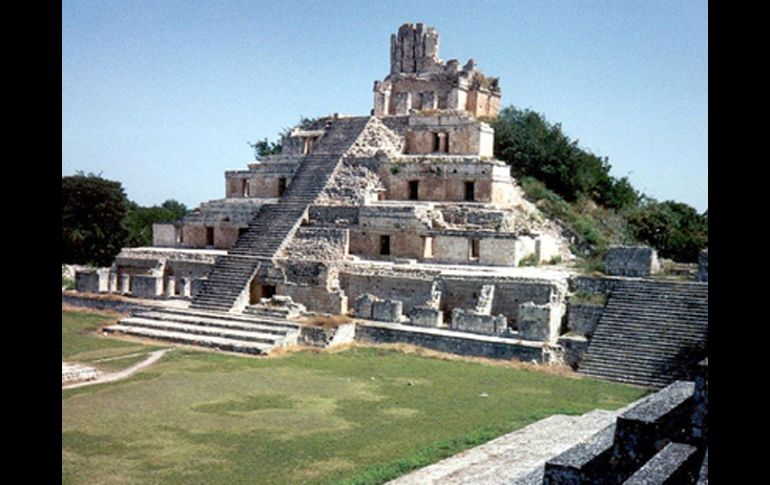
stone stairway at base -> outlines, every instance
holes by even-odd
[[[265,204],[259,209],[250,222],[247,229],[238,239],[227,255],[218,257],[208,279],[204,281],[201,292],[193,298],[191,307],[224,311],[231,309],[238,298],[246,288],[257,267],[258,261],[272,259],[285,245],[305,218],[309,206],[314,202],[330,179],[345,153],[360,135],[370,118],[369,117],[334,119],[312,153],[303,158],[286,191],[277,204]]]
[[[275,348],[298,343],[299,325],[285,320],[200,310],[170,309],[168,310],[156,310],[138,311],[114,325],[103,328],[106,333],[117,333],[146,338],[249,354],[266,354]]]
[[[692,368],[706,353],[708,326],[708,285],[704,283],[678,282],[667,282],[648,280],[630,280],[622,283],[613,290],[584,357],[578,368],[580,373],[593,377],[656,388],[663,387],[678,379],[687,378]]]

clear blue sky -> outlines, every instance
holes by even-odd
[[[62,175],[69,175],[80,169],[122,182],[130,199],[149,206],[173,197],[192,208],[205,200],[224,197],[224,170],[242,169],[254,159],[247,142],[276,137],[279,131],[298,122],[300,116],[315,117],[337,112],[365,116],[372,107],[372,83],[389,73],[390,36],[403,22],[422,22],[436,27],[440,35],[440,58],[474,59],[485,74],[500,77],[503,104],[540,111],[552,122],[561,122],[566,134],[597,155],[609,157],[613,176],[628,176],[636,188],[657,199],[683,201],[702,211],[708,207],[708,3],[704,0],[445,1],[324,1],[62,0]]]

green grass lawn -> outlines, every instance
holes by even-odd
[[[149,352],[162,348],[162,346],[144,345],[122,340],[107,338],[97,334],[94,330],[98,327],[115,321],[118,316],[103,313],[72,311],[62,311],[62,360],[87,364],[106,372],[112,372],[127,368],[147,358]]]
[[[469,362],[441,360],[374,348],[354,348],[340,353],[296,353],[270,358],[250,358],[178,349],[168,353],[160,362],[129,379],[111,384],[89,386],[62,392],[62,471],[64,483],[177,483],[184,484],[265,483],[379,483],[412,469],[441,459],[555,413],[580,414],[596,408],[615,409],[644,395],[642,389],[587,379],[572,379],[544,373]],[[63,317],[63,356],[93,356],[96,352],[148,351],[149,347],[87,334],[87,329],[103,322],[99,316],[72,314]]]

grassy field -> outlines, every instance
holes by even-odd
[[[95,333],[96,328],[113,322],[120,318],[118,314],[71,309],[62,312],[62,360],[85,363],[106,372],[112,372],[126,368],[147,358],[150,352],[164,347],[138,344],[128,341],[106,338]]]
[[[614,409],[644,395],[641,389],[587,379],[577,379],[495,365],[421,357],[390,349],[355,347],[342,352],[302,352],[267,358],[250,358],[180,349],[171,350],[160,362],[125,381],[62,391],[62,483],[84,484],[161,483],[379,483],[412,469],[441,459],[555,413],[580,414],[595,408]],[[149,347],[88,334],[88,329],[104,323],[106,318],[90,314],[62,313],[63,357],[74,360],[112,353],[119,355],[150,351]]]

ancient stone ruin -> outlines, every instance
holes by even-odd
[[[501,94],[497,79],[483,75],[471,58],[462,68],[457,60],[440,60],[438,31],[422,24],[404,24],[390,39],[390,74],[374,84],[374,105],[370,116],[332,114],[292,130],[282,139],[282,152],[225,173],[224,198],[206,202],[182,220],[153,226],[153,247],[123,249],[111,267],[77,273],[78,291],[127,295],[153,301],[171,300],[185,305],[140,310],[106,331],[257,354],[319,336],[324,342],[339,341],[327,331],[311,330],[313,319],[322,314],[354,317],[356,341],[405,342],[459,354],[542,362],[565,362],[578,368],[585,357],[587,374],[660,388],[683,375],[682,359],[695,362],[705,357],[708,284],[653,281],[657,258],[650,248],[618,248],[608,253],[607,268],[612,277],[585,277],[562,265],[544,264],[574,259],[560,223],[549,220],[526,199],[506,164],[493,158],[494,130],[481,119],[498,114]],[[538,267],[519,267],[522,261],[540,263]],[[676,296],[668,300],[657,297],[667,292]]]

